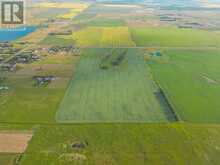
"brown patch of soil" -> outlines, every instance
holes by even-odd
[[[28,146],[28,142],[30,141],[32,137],[32,133],[14,133],[0,132],[0,153],[23,153],[27,147]]]

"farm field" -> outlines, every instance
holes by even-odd
[[[23,35],[17,39],[10,39],[16,31],[16,25],[3,25],[0,19],[0,30],[5,28],[8,34],[5,39],[10,38],[9,42],[0,42],[0,165],[166,165],[219,165],[220,143],[220,99],[220,7],[216,0],[184,0],[167,1],[157,0],[74,0],[30,0],[25,5],[25,27],[35,27],[34,31]]]
[[[1,154],[0,152],[0,164],[5,165],[13,165],[15,161],[19,156],[19,154]]]
[[[132,13],[132,11],[134,11],[141,8],[141,6],[137,5],[130,5],[122,4],[122,5],[114,3],[109,4],[99,3],[100,4],[92,5],[87,11],[90,13],[97,13],[101,15],[106,14],[106,13],[112,15],[118,15]]]
[[[80,3],[79,1],[75,3],[70,3],[66,2],[62,3],[56,2],[47,2],[37,3],[36,6],[42,8],[61,8],[76,9],[85,9],[88,5],[85,3]]]
[[[113,57],[105,57],[112,49],[87,49],[82,57],[75,74],[69,86],[62,102],[56,116],[56,120],[60,122],[166,122],[173,119],[172,113],[161,101],[157,96],[159,90],[153,81],[147,66],[144,61],[140,50],[132,49],[127,50],[123,60],[119,66],[110,66],[109,62],[102,62],[103,58],[115,58]],[[117,56],[124,49],[118,49],[112,52]],[[108,67],[110,68],[103,68]]]
[[[78,31],[73,34],[73,38],[76,42],[77,45],[83,47],[116,47],[131,46],[135,46],[135,45],[130,36],[130,34],[128,28],[129,27],[123,26],[119,27],[88,27],[79,31]]]
[[[133,41],[135,42],[137,46],[162,46],[185,47],[204,46],[213,46],[219,47],[220,43],[220,34],[219,32],[202,30],[186,29],[179,29],[172,27],[169,27],[165,28],[131,28],[130,30]]]
[[[22,153],[25,151],[28,145],[28,143],[31,139],[32,137],[32,133],[30,132],[22,132],[24,133],[18,132],[14,132],[8,131],[10,132],[0,132],[0,153],[7,153],[11,154]],[[6,142],[3,140],[7,139],[7,141]]]
[[[175,107],[175,109],[184,121],[194,122],[211,123],[219,123],[220,114],[219,111],[220,104],[218,100],[220,96],[220,81],[219,68],[220,70],[219,62],[220,58],[219,49],[209,50],[187,50],[175,49],[171,50],[167,49],[163,53],[166,58],[159,57],[154,59],[150,64],[153,73],[155,78],[160,84],[163,88],[165,92],[168,96],[170,100]]]
[[[43,45],[57,45],[62,46],[74,44],[74,40],[73,40],[71,35],[52,35],[54,36],[49,35],[40,43]]]
[[[32,87],[17,87],[13,88],[10,92],[3,94],[1,94],[0,99],[1,97],[1,102],[0,121],[3,122],[16,122],[20,123],[29,122],[53,122],[54,120],[54,115],[56,111],[57,106],[59,105],[59,101],[61,100],[65,90],[63,89],[38,89],[34,87],[33,86],[33,83],[31,79],[28,79],[28,80],[30,84],[28,85]],[[16,82],[13,83],[20,83],[20,85],[24,83],[27,85],[27,79],[25,79],[17,78]]]
[[[117,165],[130,165],[137,164],[139,165],[154,164],[160,165],[165,164],[176,164],[181,165],[190,164],[213,165],[218,165],[219,160],[218,156],[220,152],[219,148],[220,144],[219,137],[219,127],[214,125],[203,125],[177,124],[96,124],[83,124],[81,125],[65,125],[43,126],[37,129],[36,133],[29,145],[28,149],[23,155],[20,164],[23,165],[43,165],[48,162],[54,165],[63,164],[63,165],[76,164]],[[84,144],[80,147],[74,147],[74,144]]]
[[[33,123],[40,122],[51,123],[55,122],[54,117],[60,102],[62,99],[69,82],[74,72],[74,66],[76,66],[78,58],[57,56],[55,57],[48,57],[42,62],[37,62],[34,64],[29,64],[32,66],[22,66],[22,68],[15,73],[8,73],[5,75],[1,75],[0,79],[1,77],[8,77],[3,84],[7,84],[9,88],[9,91],[0,93],[0,98],[1,100],[0,105],[1,109],[0,114],[0,122],[9,122],[11,123],[16,122],[20,123],[33,122]],[[45,76],[52,75],[56,76],[56,80],[47,86],[45,87],[35,87],[33,77],[33,76],[38,75]],[[61,65],[60,60],[64,61]]]
[[[87,26],[93,26],[98,27],[96,26],[105,27],[111,27],[124,26],[126,25],[124,21],[121,19],[112,19],[100,18],[97,18],[93,19],[87,22],[86,25]]]

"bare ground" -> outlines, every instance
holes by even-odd
[[[32,137],[32,133],[16,133],[10,132],[12,133],[6,132],[0,132],[0,153],[23,153],[27,147],[28,146],[28,142],[30,141]]]

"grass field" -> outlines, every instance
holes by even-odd
[[[123,5],[118,4],[120,5],[114,4],[103,4],[99,3],[101,4],[91,5],[90,8],[89,7],[88,12],[93,13],[97,13],[101,15],[106,14],[114,14],[112,15],[117,14],[115,15],[120,16],[120,14],[124,14],[133,13],[131,12],[141,8],[141,6],[135,5],[129,5],[121,4]]]
[[[95,1],[67,0],[52,1],[45,3],[41,0],[35,4],[35,0],[31,6],[27,6],[27,15],[26,22],[31,25],[40,25],[40,29],[13,43],[27,51],[32,51],[40,56],[40,60],[34,62],[17,64],[17,71],[0,71],[0,165],[219,165],[220,156],[220,53],[220,31],[215,31],[219,25],[217,9],[193,8],[184,7],[177,11],[178,7],[162,7],[156,6],[163,2],[132,0],[128,0],[124,3],[104,2],[100,0],[96,3]],[[22,145],[28,146],[22,150],[15,149],[23,141],[18,136],[10,135],[12,133],[31,133],[32,137],[27,145],[26,141]],[[78,49],[69,52],[59,51],[55,53],[48,52],[48,47],[72,45]],[[56,79],[39,86],[34,76],[54,76]],[[0,46],[0,66],[2,58],[5,61],[15,55],[1,53],[5,46]],[[180,29],[172,27],[183,24],[191,26],[195,29]],[[60,33],[70,31],[74,32],[69,35],[47,35],[51,33]],[[171,21],[160,21],[161,16]],[[203,28],[212,30],[200,30],[195,28]],[[177,0],[176,4],[183,3]]]
[[[19,155],[20,154],[6,154],[0,153],[0,164],[3,165],[11,165],[15,164],[15,160],[18,159]]]
[[[149,45],[158,46],[173,46],[181,47],[188,46],[186,47],[201,46],[218,46],[219,48],[220,42],[220,32],[200,30],[188,29],[179,29],[171,27],[168,28],[131,28],[130,30],[133,41],[135,42],[137,46],[151,46]]]
[[[57,64],[60,59],[53,58],[46,60],[47,64],[44,63],[30,64],[30,66],[25,66],[19,70],[15,73],[11,73],[6,75],[7,78],[5,83],[9,88],[9,90],[3,93],[0,93],[0,110],[0,122],[8,122],[12,123],[16,122],[20,123],[33,122],[35,123],[40,122],[51,123],[55,122],[54,117],[60,102],[65,94],[65,91],[72,76],[74,71],[74,67],[78,61],[77,57],[69,59],[71,58],[66,57],[67,59],[61,58],[63,60],[63,64]],[[57,78],[46,87],[35,87],[34,85],[33,76],[38,75],[45,76],[52,75]],[[64,63],[68,59],[68,65]],[[54,63],[50,64],[47,63]]]
[[[88,27],[79,31],[78,31],[73,34],[73,37],[76,42],[78,46],[87,47],[106,47],[113,46],[111,47],[128,46],[133,46],[135,45],[130,36],[130,34],[128,28],[123,26],[121,27]]]
[[[80,14],[73,18],[73,23],[79,24],[77,23],[82,23],[86,22],[86,23],[90,21],[95,18],[96,18],[97,14],[95,13],[91,13],[84,11],[85,12],[81,12]]]
[[[164,89],[166,94],[169,96],[170,100],[174,105],[176,110],[183,120],[193,122],[203,122],[207,123],[211,122],[218,123],[220,122],[220,112],[219,110],[220,104],[219,100],[220,96],[220,64],[219,66],[220,55],[219,50],[164,50],[164,56],[168,56],[165,58],[159,57],[159,59],[155,60],[150,65],[156,79],[161,85]]]
[[[219,137],[220,135],[220,130],[219,126],[197,125],[163,124],[120,124],[84,124],[82,125],[66,125],[42,126],[38,129],[29,146],[21,161],[21,165],[44,165],[49,163],[55,165],[67,165],[71,164],[92,165],[135,165],[133,164],[144,165],[148,164],[165,165],[175,164],[182,165],[190,164],[211,165],[219,165],[220,143]],[[72,144],[81,142],[87,144],[82,148],[72,148]]]
[[[172,114],[167,108],[161,105],[162,104],[156,95],[158,89],[151,78],[151,74],[148,72],[148,68],[143,59],[142,52],[134,49],[129,50],[125,56],[122,65],[107,69],[101,69],[100,66],[103,56],[111,52],[111,49],[88,49],[84,54],[77,68],[76,73],[64,97],[56,116],[56,120],[60,122],[138,122],[165,122],[173,118]]]
[[[40,43],[43,45],[55,45],[62,46],[74,44],[74,42],[71,36],[72,35],[49,35]]]
[[[54,115],[61,99],[62,99],[63,95],[65,91],[64,89],[37,89],[33,87],[31,88],[22,88],[12,89],[8,95],[6,96],[0,97],[1,98],[1,102],[0,121],[3,122],[12,122],[12,123],[16,122],[20,123],[27,122],[54,122]]]
[[[113,27],[121,26],[125,26],[125,22],[121,19],[114,19],[100,18],[97,18],[93,19],[89,21],[86,23],[84,23],[88,26],[94,26]]]
[[[57,54],[53,56],[49,56],[43,57],[42,56],[43,60],[35,62],[34,61],[34,65],[32,66],[36,66],[40,64],[46,64],[44,65],[51,64],[58,64],[63,65],[61,64],[67,65],[69,64],[70,65],[74,62],[72,61],[76,61],[77,57],[78,59],[79,57],[73,55],[69,55],[68,53],[68,55],[62,54]]]

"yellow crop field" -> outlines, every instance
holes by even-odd
[[[106,27],[108,28],[103,28],[102,30],[102,34],[101,43],[104,45],[108,46],[110,45],[115,47],[120,46],[133,46],[135,45],[131,38],[128,28],[129,27]]]
[[[112,46],[114,47],[131,46],[135,46],[135,44],[132,40],[129,32],[128,27],[120,26],[122,27],[88,27],[77,32],[73,34],[73,37],[74,39],[78,45],[78,46],[87,47],[91,46],[102,47]]]
[[[44,3],[39,3],[36,5],[37,7],[48,8],[60,8],[75,9],[82,9],[82,10],[88,7],[88,5],[83,3],[48,3],[44,2],[46,3],[42,2]]]
[[[58,18],[70,19],[75,17],[77,15],[83,10],[79,9],[71,9],[69,12],[69,13],[59,15]]]
[[[78,46],[84,46],[82,47],[92,46],[96,46],[94,45],[98,46],[100,45],[100,41],[101,35],[102,35],[100,30],[102,29],[100,28],[93,27],[89,27],[87,28],[77,32],[73,33],[73,38],[76,42]]]
[[[38,6],[36,7],[45,8],[58,8],[62,9],[62,8],[66,9],[70,9],[71,10],[67,13],[56,16],[59,18],[69,19],[73,18],[88,7],[88,5],[83,3],[40,3],[36,5]]]

